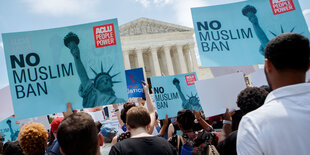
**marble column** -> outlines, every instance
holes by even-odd
[[[144,66],[143,53],[141,49],[137,49],[136,51],[138,64],[138,67],[140,67],[144,68]]]
[[[155,48],[151,48],[151,52],[153,61],[154,68],[155,76],[161,76],[161,72],[159,62],[157,53],[157,49]]]
[[[196,43],[193,43],[189,45],[189,50],[191,57],[193,67],[194,71],[193,69],[194,72],[198,72],[198,65],[196,55],[194,50],[195,44]]]
[[[137,58],[138,64],[138,68],[143,68],[144,79],[145,78],[146,79],[145,67],[143,57],[143,50],[141,49],[136,49]]]
[[[129,55],[129,51],[124,51],[123,54],[124,62],[124,66],[126,70],[131,69]]]
[[[183,54],[184,54],[184,57],[185,59],[188,72],[193,72],[192,62],[191,61],[191,57],[189,51],[189,50],[186,46],[186,48]]]
[[[167,65],[168,75],[174,75],[173,63],[172,62],[170,51],[170,47],[166,46],[163,47],[164,50],[166,63]]]
[[[177,45],[177,50],[179,61],[180,67],[179,65],[180,69],[180,70],[182,74],[187,73],[186,61],[185,61],[183,53],[183,49],[182,45]]]

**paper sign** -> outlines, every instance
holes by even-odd
[[[161,76],[151,77],[152,86],[157,112],[160,120],[165,118],[167,113],[169,118],[177,116],[177,112],[183,109],[188,109],[192,110],[194,109],[198,111],[202,110],[195,86],[193,83],[195,82],[197,78],[196,73],[188,73],[184,74],[169,76]]]
[[[214,77],[216,77],[229,74],[241,72],[247,75],[253,72],[255,72],[255,68],[252,66],[234,66],[230,67],[210,67],[210,69]]]
[[[8,140],[11,141],[15,141],[17,139],[19,132],[19,124],[16,124],[15,118],[14,117],[10,117],[0,122],[0,135],[3,139],[4,137],[4,143],[8,141]]]
[[[141,81],[145,81],[143,72],[143,68],[135,68],[137,69],[126,70],[126,77],[127,85],[128,97],[140,97],[145,98],[145,93],[144,95],[142,83]]]
[[[33,122],[40,123],[44,125],[44,126],[47,130],[51,128],[50,127],[49,121],[47,117],[48,116],[41,116],[39,117],[30,118],[23,120],[19,120],[20,126],[23,126],[28,123]]]
[[[264,69],[259,69],[254,72],[255,73],[250,74],[251,80],[251,85],[255,87],[259,87],[265,85],[269,86],[268,85],[268,84],[265,74]]]
[[[245,82],[244,80],[243,73],[233,73],[235,74],[226,75],[210,79],[202,80],[195,83],[199,97],[201,101],[201,105],[203,109],[206,116],[207,117],[214,116],[216,115],[225,113],[226,108],[229,108],[229,110],[238,109],[236,102],[238,94],[244,89],[246,88]]]
[[[0,100],[1,98],[0,107],[1,107],[0,110],[0,121],[1,121],[9,117],[10,115],[11,117],[14,113],[12,102],[10,90],[9,86],[7,86],[1,89],[0,90]]]
[[[118,24],[116,19],[60,28],[25,32],[2,34],[10,86],[14,110],[17,119],[21,119],[28,118],[60,112],[66,111],[66,103],[71,102],[73,109],[79,109],[88,108],[111,104],[126,102],[128,98],[121,45]]]
[[[300,33],[309,38],[310,36],[306,22],[303,16],[302,11],[297,0],[249,0],[236,3],[196,8],[191,9],[194,25],[196,39],[202,66],[206,67],[229,66],[255,65],[264,63],[264,50],[268,42],[276,36],[285,32],[293,32]]]

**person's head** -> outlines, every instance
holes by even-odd
[[[121,120],[124,122],[122,123],[126,123],[126,119],[128,110],[131,108],[136,106],[136,104],[132,102],[128,102],[123,105],[123,109],[121,111]]]
[[[113,128],[106,125],[103,125],[100,130],[100,132],[103,136],[103,139],[104,143],[111,143],[114,136],[115,138],[117,131]]]
[[[265,72],[267,80],[269,85],[273,90],[282,86],[277,83],[286,80],[287,85],[299,83],[302,81],[305,82],[305,74],[309,67],[309,55],[310,51],[309,46],[309,40],[305,37],[299,34],[295,33],[284,33],[272,39],[266,46],[265,49]],[[281,85],[284,86],[286,85]]]
[[[247,113],[257,109],[258,108],[262,105],[263,105],[266,98],[268,94],[268,92],[264,89],[256,87],[247,87],[246,89],[242,90],[239,94],[237,98],[237,106],[240,108],[242,115],[248,114]]]
[[[54,137],[57,138],[57,130],[61,122],[64,118],[65,117],[57,117],[51,122],[50,127],[51,125],[51,130],[53,134]]]
[[[195,117],[193,113],[189,110],[187,109],[186,109],[179,111],[177,114],[177,124],[182,131],[184,133],[190,131],[192,131],[193,130]]]
[[[2,154],[5,155],[24,155],[23,150],[22,150],[18,141],[12,141],[14,142],[9,142],[5,143],[4,147],[3,148]]]
[[[59,127],[57,132],[58,140],[62,154],[69,155],[83,155],[87,154],[90,155],[94,155],[99,153],[99,145],[103,145],[102,135],[97,133],[99,132],[98,131],[94,121],[90,115],[86,113],[82,112],[78,113],[75,113],[69,116],[62,121]]]
[[[27,124],[22,127],[19,133],[19,143],[25,155],[40,155],[44,154],[46,149],[47,143],[48,133],[43,124],[37,123],[32,122],[32,123]]]
[[[128,110],[126,119],[127,121],[127,126],[129,130],[139,128],[141,127],[146,128],[150,124],[151,120],[150,115],[146,108],[141,106],[137,107],[133,107]]]

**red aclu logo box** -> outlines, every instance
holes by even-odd
[[[114,24],[111,23],[111,24],[102,25],[93,27],[93,28],[95,43],[96,48],[104,47],[107,46],[116,45],[116,41],[115,34]]]
[[[186,75],[185,77],[187,84],[187,85],[191,85],[195,84],[196,78],[195,79],[195,74],[189,74],[191,75]]]
[[[294,5],[293,0],[270,0],[270,2],[273,12],[274,15],[276,15],[284,13],[295,10],[295,6]]]

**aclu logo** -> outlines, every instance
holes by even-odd
[[[130,78],[132,82],[132,83],[133,84],[128,86],[132,89],[128,89],[128,93],[132,93],[130,94],[135,93],[143,93],[143,88],[137,88],[139,85],[136,83],[132,73],[130,73]]]
[[[113,23],[109,24],[103,25],[93,27],[93,31],[94,35],[95,43],[96,48],[104,47],[107,46],[116,45],[116,41],[114,25]]]
[[[274,15],[276,15],[288,12],[295,10],[295,6],[294,5],[293,0],[270,0],[270,2],[273,12]]]

